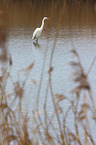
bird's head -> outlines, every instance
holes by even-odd
[[[44,21],[51,18],[45,17],[44,17],[43,20]]]

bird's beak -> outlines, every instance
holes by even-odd
[[[52,18],[48,18],[46,19],[50,19]]]

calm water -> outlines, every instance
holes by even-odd
[[[13,65],[11,74],[15,82],[18,78],[18,72],[20,72],[19,77],[22,81],[26,77],[23,71],[20,71],[27,67],[34,61],[34,66],[27,82],[25,95],[24,98],[24,106],[28,103],[29,103],[29,112],[33,111],[32,110],[33,99],[37,92],[40,80],[40,78],[44,61],[45,61],[45,65],[42,85],[40,95],[40,109],[42,110],[43,101],[45,96],[48,79],[48,75],[50,56],[52,49],[57,29],[58,22],[60,10],[61,10],[61,6],[59,6],[53,3],[43,7],[39,7],[37,12],[37,4],[32,5],[24,4],[22,6],[17,4],[16,5],[12,4],[7,6],[4,6],[4,10],[6,10],[8,34],[7,44],[8,52],[12,57]],[[70,97],[70,91],[74,88],[73,81],[73,77],[72,73],[74,72],[73,68],[71,67],[69,63],[74,60],[74,56],[69,52],[73,49],[72,42],[74,43],[75,48],[79,54],[83,66],[86,72],[87,72],[93,59],[96,54],[96,15],[95,6],[85,5],[81,7],[72,7],[68,6],[64,7],[64,14],[62,18],[62,22],[60,26],[58,38],[56,44],[53,60],[52,67],[53,65],[52,79],[53,89],[54,93],[58,93],[63,94]],[[35,46],[32,41],[32,34],[35,28],[40,26],[42,19],[45,15],[51,18],[51,20],[46,21],[44,29],[40,38],[39,39],[39,47]],[[95,88],[96,90],[96,63],[95,63],[89,76],[89,81],[93,88],[93,94],[96,95]],[[49,90],[48,101],[48,108],[52,107],[50,95],[50,91]],[[32,85],[32,79],[36,81],[36,85]],[[46,54],[46,60],[43,59]],[[66,102],[65,107],[66,108],[68,104]],[[45,52],[47,48],[47,53]],[[49,108],[49,113],[51,110]],[[24,107],[24,110],[27,108]]]
[[[6,7],[6,4],[3,9],[6,10],[6,19],[7,23],[8,35],[7,43],[8,53],[11,54],[13,63],[12,72],[11,72],[15,82],[18,78],[18,72],[24,69],[33,62],[35,64],[28,82],[27,86],[30,90],[33,86],[33,97],[39,85],[42,68],[43,62],[46,61],[45,64],[43,80],[42,84],[41,93],[42,98],[44,97],[48,80],[48,73],[50,57],[57,29],[59,18],[61,7],[53,3],[43,7],[39,7],[38,10],[36,9],[37,5],[27,4],[23,4],[21,5],[17,3],[15,4],[11,4]],[[63,10],[64,14],[62,20],[59,31],[59,35],[56,44],[52,65],[54,69],[52,73],[52,80],[54,93],[59,93],[69,95],[70,90],[74,87],[73,84],[73,74],[72,76],[73,69],[69,63],[74,60],[73,55],[69,51],[73,49],[72,42],[74,43],[75,48],[79,54],[83,65],[85,69],[85,72],[87,72],[93,59],[96,54],[96,14],[94,6],[86,5],[81,7],[75,7],[65,6]],[[39,47],[35,46],[32,41],[32,34],[35,28],[40,26],[42,19],[45,15],[51,18],[51,20],[46,20],[44,30],[39,40]],[[95,64],[90,75],[91,80],[94,90],[96,87],[95,78]],[[21,72],[20,79],[23,80],[25,76],[23,72]],[[36,86],[32,85],[31,79],[34,79],[36,82]],[[46,54],[46,60],[43,59]],[[47,55],[46,53],[47,48]],[[26,94],[25,99],[26,101]]]

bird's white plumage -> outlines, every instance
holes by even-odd
[[[41,30],[40,28],[36,28],[33,34],[32,40],[33,39],[34,41],[35,38],[39,38],[39,36],[40,36],[42,31]]]
[[[38,39],[40,36],[44,26],[44,22],[46,19],[50,19],[46,17],[44,17],[42,21],[42,24],[40,28],[36,28],[34,32],[33,33],[32,40],[36,39],[36,43],[38,43]]]

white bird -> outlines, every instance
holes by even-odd
[[[44,22],[46,19],[50,19],[51,18],[44,17],[42,21],[42,24],[40,28],[36,28],[34,32],[33,33],[32,40],[36,39],[36,44],[38,44],[38,39],[40,36],[44,26]]]

